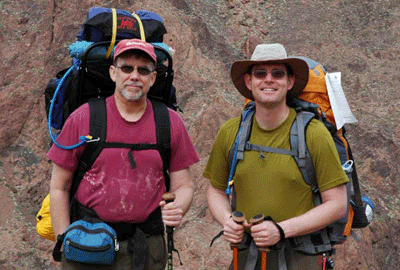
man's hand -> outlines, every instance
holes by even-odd
[[[249,225],[248,224],[246,220],[243,221],[243,224],[239,224],[234,221],[231,215],[227,217],[224,224],[223,223],[224,239],[227,241],[231,243],[240,243],[242,240],[244,233],[244,227]]]
[[[277,244],[280,240],[280,233],[277,227],[273,222],[269,221],[264,221],[258,224],[250,225],[251,236],[252,236],[256,246],[263,247],[271,246]]]
[[[183,215],[184,213],[182,209],[178,204],[176,201],[167,203],[163,200],[164,201],[161,201],[159,205],[160,205],[162,212],[162,219],[165,225],[167,226],[176,227],[180,225],[182,221]]]

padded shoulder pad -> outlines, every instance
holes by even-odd
[[[294,157],[298,165],[303,177],[304,181],[313,188],[317,188],[317,183],[315,177],[315,169],[309,152],[307,147],[306,140],[306,131],[307,127],[310,122],[315,116],[314,113],[301,111],[297,113],[296,118],[291,128],[290,135],[290,139],[291,149],[299,154]]]

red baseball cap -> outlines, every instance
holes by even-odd
[[[124,39],[118,43],[115,49],[114,56],[114,60],[122,53],[129,50],[140,50],[148,54],[154,62],[155,64],[156,62],[156,56],[154,46],[140,39]]]

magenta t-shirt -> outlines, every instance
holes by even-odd
[[[162,195],[165,191],[165,185],[162,160],[158,150],[141,150],[132,152],[137,167],[132,169],[128,156],[129,149],[123,148],[104,148],[89,171],[85,173],[75,196],[80,203],[95,210],[101,219],[108,222],[120,222],[137,223],[145,221],[149,215],[158,207]],[[107,142],[119,142],[136,144],[141,143],[151,144],[156,143],[156,138],[154,114],[151,102],[148,99],[146,111],[138,122],[129,122],[122,118],[115,104],[114,95],[106,99],[107,109]],[[171,150],[170,171],[175,172],[189,167],[200,160],[197,154],[182,120],[178,113],[169,109],[171,128]],[[88,135],[89,131],[89,120],[90,116],[88,104],[84,104],[72,113],[66,122],[57,140],[62,145],[72,145],[79,142],[79,136]],[[72,172],[77,169],[79,159],[83,151],[84,146],[70,150],[65,150],[53,145],[47,155],[57,165]]]

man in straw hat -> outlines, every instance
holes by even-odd
[[[341,166],[336,148],[329,132],[321,122],[313,119],[306,130],[306,141],[315,167],[316,177],[321,194],[322,204],[314,207],[311,189],[304,181],[293,156],[266,152],[254,151],[245,151],[243,160],[238,162],[233,178],[236,210],[242,212],[246,218],[242,224],[236,224],[232,218],[232,209],[228,196],[231,183],[226,183],[230,173],[229,154],[239,129],[241,117],[237,117],[227,121],[221,128],[217,136],[203,176],[211,180],[207,195],[210,212],[223,227],[225,240],[231,243],[241,243],[239,250],[239,269],[260,269],[262,263],[256,247],[270,247],[267,258],[267,269],[308,269],[323,269],[318,256],[307,256],[295,250],[292,244],[297,237],[315,232],[345,216],[347,207],[345,184],[348,180]],[[307,64],[302,59],[288,57],[285,48],[280,44],[261,44],[256,47],[250,60],[234,62],[231,69],[231,77],[236,88],[245,97],[255,101],[255,114],[252,120],[251,135],[249,139],[251,144],[290,150],[290,140],[289,133],[296,116],[295,110],[287,105],[287,99],[299,94],[307,84],[309,71]],[[260,213],[271,218],[255,225],[247,220]]]

